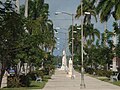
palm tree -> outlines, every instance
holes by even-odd
[[[102,23],[105,22],[105,32],[107,28],[107,22],[111,15],[113,15],[113,16],[115,20],[119,20],[120,18],[120,11],[119,13],[120,9],[120,4],[119,0],[99,0],[96,11],[97,11],[97,12],[100,16],[100,20]],[[105,39],[104,44],[106,41]]]
[[[41,13],[42,14],[44,13],[41,11],[46,10],[43,8],[47,6],[45,6],[46,4],[45,5],[44,0],[29,0],[29,3],[28,1],[29,5],[28,10],[29,18],[31,18],[35,20],[39,17],[40,17]]]
[[[109,31],[106,29],[104,33],[101,34],[101,38],[102,40],[101,44],[106,47],[107,45],[108,42],[108,46],[110,44],[112,44],[111,38],[114,36],[114,33],[110,31]]]
[[[89,41],[93,40],[92,43],[94,40],[93,41],[95,33],[99,33],[99,32],[96,28],[95,30],[93,24],[91,24],[91,16],[94,16],[96,21],[97,21],[96,14],[96,9],[95,11],[96,7],[95,6],[96,0],[85,0],[81,1],[83,2],[83,7],[84,21],[83,20],[84,24],[84,37],[86,41],[86,39],[89,35],[90,40]],[[76,13],[76,18],[79,18],[81,15],[81,5],[79,5],[76,12],[77,14]],[[85,14],[85,12],[90,12],[90,14]],[[100,37],[100,35],[96,34],[98,37],[99,39]],[[93,34],[94,32],[94,36]]]
[[[97,21],[96,13],[95,8],[95,4],[96,0],[83,0],[83,13],[85,17],[84,16],[84,21],[83,22],[87,24],[88,22],[90,25],[91,21],[91,16],[94,16],[96,21]],[[81,6],[80,4],[77,8],[76,13],[77,13],[75,17],[78,18],[81,16]],[[85,12],[90,12],[90,14],[85,14]]]
[[[73,25],[74,30],[76,33],[73,32],[74,41],[73,39],[74,43],[74,53],[75,53],[79,54],[80,52],[80,45],[81,39],[81,35],[80,31],[82,30],[76,29],[80,26],[77,26],[77,23],[74,27]],[[69,32],[69,42],[68,40],[70,52],[72,52],[72,43],[71,45],[72,39],[70,38],[72,38],[71,34],[72,36],[72,25],[68,28]]]
[[[49,5],[44,3],[44,0],[33,0],[35,1],[29,0],[28,12],[28,16],[29,22],[27,25],[28,31],[29,31],[31,35],[37,35],[43,39],[41,40],[40,41],[40,46],[43,48],[40,48],[46,51],[46,52],[51,51],[53,51],[53,49],[55,45],[54,31],[53,27],[53,23],[52,21],[48,19],[49,11],[48,12],[49,8]]]
[[[120,4],[119,0],[99,0],[99,2],[96,10],[99,15],[100,13],[100,19],[102,23],[105,22],[107,22],[111,15],[112,14],[115,20],[119,20],[120,18],[120,11],[119,13],[120,9]]]
[[[96,38],[100,39],[100,33],[98,29],[94,28],[94,25],[92,24],[88,24],[84,26],[84,35],[87,40],[86,39],[88,47],[90,45],[95,41],[95,37],[98,37]]]
[[[95,40],[95,38],[96,36],[99,40],[100,38],[100,33],[98,29],[94,28],[93,24],[86,24],[88,25],[84,25],[84,46],[86,47],[87,45],[87,47],[92,45]],[[80,53],[78,51],[79,48],[80,50],[79,46],[80,48],[81,36],[81,28],[80,30],[76,28],[80,27],[82,26],[79,26],[75,25],[74,27],[74,31],[77,31],[77,33],[74,33],[74,47],[75,45],[74,50],[78,52],[76,53]],[[69,36],[71,36],[72,30],[72,26],[69,27],[70,33],[69,31]],[[69,41],[71,41],[71,37],[69,37]],[[71,50],[71,45],[70,48]]]

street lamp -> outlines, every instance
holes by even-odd
[[[72,18],[72,61],[73,63],[74,55],[74,51],[73,53],[74,49],[74,41],[73,36],[73,32],[74,26],[73,28],[74,22],[74,14],[65,12],[55,12],[55,15],[61,14],[65,14],[71,16]],[[72,73],[71,78],[74,78],[73,71],[73,67],[72,69]]]
[[[84,72],[83,59],[83,5],[82,7],[83,3],[81,0],[81,16],[82,14],[81,23],[81,85],[80,83],[81,88],[84,87],[85,88],[84,76]]]
[[[83,34],[83,4],[82,0],[81,1],[81,17],[82,15],[81,22],[81,85],[80,83],[81,88],[85,88],[84,75],[84,65],[83,56],[84,52],[83,47],[83,42],[84,44],[83,37],[84,37]],[[90,14],[90,12],[84,12],[84,14]]]

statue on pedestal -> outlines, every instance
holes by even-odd
[[[65,50],[63,50],[63,52],[62,63],[61,70],[65,70],[66,72],[67,68],[67,62]]]
[[[71,78],[72,75],[73,63],[70,57],[69,64],[69,73],[68,73]]]

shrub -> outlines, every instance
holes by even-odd
[[[102,70],[95,70],[96,75],[100,76],[104,76],[109,77],[112,75],[112,71]]]
[[[37,70],[29,73],[28,74],[31,79],[32,80],[36,80],[36,74],[39,78],[39,75],[43,80],[44,75],[43,70]]]
[[[7,83],[7,87],[12,88],[16,87],[20,87],[20,79],[17,77],[13,77],[9,76],[8,79]]]
[[[35,74],[36,75],[37,74],[36,71],[33,71],[27,74],[30,76],[31,80],[36,80]]]
[[[85,72],[90,74],[94,74],[93,73],[95,70],[92,68],[85,68]]]
[[[21,75],[20,78],[20,85],[23,87],[29,87],[31,83],[31,79],[29,75],[29,74],[25,75]]]
[[[36,72],[37,76],[40,76],[43,80],[44,75],[43,70],[37,70]]]
[[[112,76],[112,70],[111,72],[110,70],[106,72],[106,77],[110,78],[111,74]]]
[[[77,65],[74,65],[74,69],[79,72],[81,71],[81,67]]]
[[[48,64],[44,66],[46,67],[43,68],[43,71],[44,75],[49,75],[54,73],[55,67],[56,66]]]

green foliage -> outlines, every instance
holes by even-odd
[[[44,88],[44,87],[48,81],[47,79],[45,80],[40,83],[41,82],[32,81],[30,87],[22,87],[14,88],[16,87],[12,88],[4,88],[0,89],[1,90],[27,90],[36,89],[40,89]]]
[[[47,56],[48,57],[44,59],[43,66],[43,68],[44,66],[43,71],[45,75],[50,75],[54,73],[55,67],[53,64],[54,62],[53,63],[53,58],[48,52]]]
[[[11,0],[8,1],[4,3],[3,2],[1,6],[0,4],[0,10],[1,8],[2,12],[0,12],[0,19],[1,17],[0,22],[0,61],[3,66],[2,69],[3,70],[7,69],[8,68],[13,65],[13,67],[16,63],[15,56],[16,56],[16,52],[20,50],[19,44],[21,39],[24,35],[25,31],[24,30],[23,24],[24,26],[24,19],[20,16],[22,15],[17,14],[14,10],[14,5],[13,5]],[[3,73],[5,71],[1,72]]]
[[[116,56],[119,57],[120,57],[120,27],[119,27],[117,22],[115,22],[113,23],[114,31],[114,32],[118,38],[118,40],[117,38],[118,44],[117,43],[116,48],[114,45],[115,48],[114,52],[115,54],[116,52]]]
[[[27,18],[23,17],[23,13],[19,14],[18,14],[14,11],[16,7],[15,6],[13,3],[16,3],[12,0],[7,0],[4,4],[1,0],[0,3],[0,62],[4,65],[2,69],[3,70],[4,70],[11,67],[9,66],[13,66],[16,67],[19,61],[20,63],[21,61],[21,66],[25,63],[26,63],[30,66],[41,67],[42,60],[46,57],[45,55],[51,50],[50,54],[51,53],[52,54],[54,48],[55,42],[54,32],[53,25],[52,21],[48,19],[48,15],[49,11],[48,12],[49,6],[49,5],[44,3],[44,0],[29,0],[29,18]],[[29,76],[21,76],[21,77],[20,81],[22,86],[28,86],[30,85],[30,81]],[[21,10],[25,10],[23,5]],[[50,62],[48,66],[50,65],[50,68],[52,63]],[[18,70],[16,74],[18,74],[17,76],[19,76],[19,75]],[[42,77],[44,76],[41,73]],[[51,67],[50,69],[47,70],[51,70]],[[2,77],[0,78],[1,80],[2,78]],[[21,11],[23,12],[25,11]],[[24,81],[25,79],[25,83]]]
[[[35,71],[29,72],[28,75],[31,79],[32,80],[36,81],[34,80],[36,80],[36,76],[39,77],[41,77],[43,81],[44,75],[44,74],[42,70],[37,70]]]
[[[112,71],[102,70],[95,70],[96,75],[99,76],[104,76],[110,78],[111,74],[112,76]]]
[[[111,14],[111,12],[115,20],[119,20],[120,19],[120,15],[119,10],[120,12],[120,7],[119,9],[120,4],[119,0],[100,0],[97,6],[97,10],[96,8],[97,13],[101,14],[100,15],[100,18],[101,22],[105,22],[108,21],[109,17],[110,19]]]
[[[7,86],[9,88],[20,87],[20,79],[17,77],[8,77]]]
[[[38,70],[36,71],[38,76],[40,76],[43,80],[44,76],[43,70]]]
[[[89,23],[90,25],[91,21],[91,16],[94,16],[96,21],[97,21],[96,12],[95,8],[96,10],[95,6],[96,0],[82,0],[83,4],[83,15],[85,16],[84,19],[84,23]],[[79,18],[81,15],[81,4],[77,7],[76,14],[76,18]],[[85,12],[90,12],[90,14],[85,14]]]
[[[85,72],[91,74],[92,74],[96,71],[92,68],[85,68]]]
[[[48,81],[49,80],[45,80],[40,83],[35,81],[32,81],[31,86],[27,89],[31,88],[29,89],[40,89],[44,88],[44,87]]]
[[[120,81],[115,81],[117,82],[111,82],[115,85],[120,86]]]
[[[36,72],[34,71],[27,74],[30,76],[31,80],[35,80],[34,81],[36,80],[35,74],[36,76]]]
[[[90,74],[98,76],[102,76],[110,78],[111,74],[112,76],[112,71],[108,70],[110,71],[99,69],[87,68],[85,68],[85,72]]]
[[[119,57],[120,59],[120,46],[119,44],[116,48],[116,53],[117,57]]]
[[[20,86],[25,87],[29,87],[31,83],[31,79],[29,75],[29,74],[25,75],[21,75],[19,78],[20,78]]]

